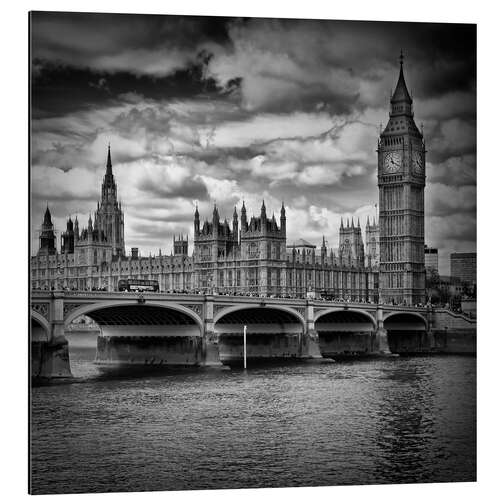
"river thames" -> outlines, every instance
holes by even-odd
[[[222,488],[277,487],[387,483],[476,481],[476,358],[455,356],[383,358],[327,364],[297,364],[251,367],[247,370],[189,370],[142,376],[112,376],[100,374],[92,363],[94,352],[93,348],[69,344],[74,382],[38,387],[32,389],[31,440],[32,493],[61,493]]]

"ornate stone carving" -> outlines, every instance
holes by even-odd
[[[306,309],[302,307],[296,307],[292,308],[295,309],[305,320],[306,310]]]
[[[221,311],[224,309],[228,308],[227,307],[226,305],[214,305],[213,308],[213,313],[214,317]]]
[[[66,316],[73,310],[83,305],[84,304],[78,303],[64,303],[63,311],[64,315],[65,316]]]
[[[49,319],[49,304],[47,303],[36,303],[31,305],[32,310],[36,311],[37,312],[47,319]]]
[[[201,317],[202,315],[202,308],[201,304],[187,304],[186,307],[187,307],[197,314],[197,315]]]

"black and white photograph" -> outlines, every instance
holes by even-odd
[[[186,15],[169,15],[167,2],[164,14],[26,11],[29,41],[29,211],[29,487],[30,494],[92,493],[477,482],[476,425],[477,219],[476,167],[477,24],[465,23],[426,22]]]

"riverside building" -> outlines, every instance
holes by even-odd
[[[112,171],[111,154],[108,149],[106,171],[94,219],[90,216],[85,227],[80,229],[78,218],[67,220],[66,229],[61,235],[61,251],[57,251],[56,238],[49,207],[45,211],[38,253],[31,258],[31,281],[33,289],[106,290],[118,290],[118,281],[125,279],[157,280],[160,291],[244,294],[276,296],[304,297],[308,294],[348,300],[374,302],[378,300],[378,227],[375,221],[367,221],[366,234],[370,235],[369,249],[365,251],[359,220],[342,221],[339,231],[340,246],[338,251],[328,248],[324,237],[320,248],[304,240],[287,243],[286,226],[286,207],[282,204],[279,221],[272,215],[269,219],[264,200],[258,217],[247,218],[247,210],[244,202],[239,215],[235,206],[230,225],[227,219],[222,220],[215,205],[210,219],[205,219],[202,224],[197,206],[194,215],[194,248],[192,254],[188,254],[188,237],[183,235],[174,236],[172,255],[140,256],[137,248],[133,248],[130,255],[126,255],[123,226],[124,216],[117,198],[117,188]]]

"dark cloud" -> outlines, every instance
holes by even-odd
[[[449,157],[441,163],[433,164],[428,164],[427,172],[429,181],[433,183],[439,183],[454,186],[476,186],[476,178],[477,174],[476,167],[476,158],[475,154],[467,154],[469,155],[453,156]]]

